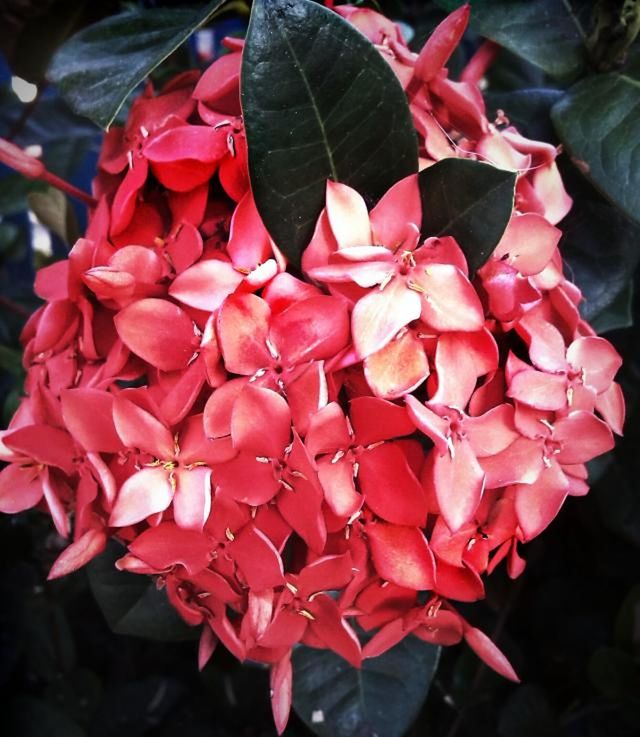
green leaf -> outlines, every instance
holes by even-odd
[[[4,707],[3,728],[3,733],[9,737],[69,737],[85,737],[86,733],[81,727],[66,714],[55,706],[35,697],[19,694]]]
[[[124,555],[125,551],[123,547],[113,541],[108,544],[106,551],[92,561],[87,567],[90,585],[95,598],[110,628],[118,634],[137,636],[153,640],[167,642],[189,640],[197,636],[195,630],[187,626],[169,602],[165,592],[157,589],[154,582],[147,576],[118,571],[115,567],[115,562]]]
[[[366,38],[335,13],[309,0],[255,0],[243,56],[242,81],[242,103],[248,144],[251,184],[257,207],[274,241],[293,263],[299,263],[301,252],[308,242],[324,203],[326,179],[342,182],[358,190],[369,204],[373,204],[396,181],[417,171],[417,141],[405,95],[390,67]]]
[[[590,321],[605,313],[617,300],[627,287],[632,278],[640,256],[640,227],[626,218],[620,211],[603,201],[597,202],[584,197],[576,197],[572,210],[562,223],[563,237],[559,248],[567,267],[566,274],[582,291],[584,299],[580,306],[581,316]]]
[[[552,110],[552,117],[557,133],[569,152],[574,163],[604,195],[633,219],[640,220],[640,167],[637,162],[640,155],[640,80],[621,74],[613,73],[589,77],[575,85],[555,104]]]
[[[294,709],[318,737],[401,737],[413,722],[426,696],[438,664],[440,649],[410,636],[381,656],[364,661],[360,670],[354,668],[330,650],[318,650],[302,646],[296,649],[293,656],[294,674]]]
[[[633,311],[634,289],[633,282],[630,281],[618,294],[614,299],[609,306],[595,316],[591,321],[591,327],[599,334],[603,334],[615,330],[624,329],[633,326]]]
[[[559,733],[559,727],[544,692],[536,686],[524,685],[517,688],[512,692],[501,712],[498,727],[498,737],[557,737]]]
[[[89,118],[105,129],[110,126],[129,93],[196,30],[211,18],[226,0],[215,0],[197,9],[133,9],[105,19],[84,29],[74,36],[57,51],[48,72],[48,79],[56,84],[74,111]]]
[[[502,110],[512,124],[524,135],[531,138],[556,142],[556,135],[550,120],[550,110],[563,94],[561,90],[550,88],[527,88],[510,91],[500,92],[488,92],[485,96],[489,120],[495,119],[498,110]]]
[[[465,254],[471,275],[484,264],[500,240],[513,210],[515,190],[516,174],[486,164],[464,159],[451,158],[443,160],[420,172],[419,179],[423,213],[422,237],[453,235]]]
[[[79,229],[74,211],[67,197],[58,190],[50,187],[44,192],[33,192],[26,196],[31,209],[42,224],[56,234],[67,244],[72,245],[79,235]]]
[[[0,178],[0,216],[5,215],[15,214],[28,209],[27,196],[31,191],[44,191],[47,185],[40,181],[27,179],[18,173],[11,172]],[[4,249],[6,241],[6,234],[0,238],[0,248]]]
[[[575,77],[584,68],[586,57],[586,39],[588,30],[585,26],[590,17],[590,3],[585,0],[474,0],[471,4],[471,14],[470,25],[474,30],[534,64],[553,77]],[[436,0],[437,5],[448,10],[453,10],[463,4],[460,0]]]
[[[592,656],[588,664],[588,673],[592,682],[605,698],[617,700],[630,700],[639,698],[640,690],[640,665],[631,655],[619,649],[607,647],[600,647]]]

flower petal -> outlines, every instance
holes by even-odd
[[[227,296],[233,293],[244,278],[234,267],[231,263],[218,259],[208,259],[198,262],[178,275],[169,289],[169,294],[175,299],[194,308],[209,312],[213,312],[218,309]]]
[[[392,442],[387,442],[361,454],[358,458],[359,464],[359,483],[367,505],[376,515],[389,522],[410,527],[425,527],[427,517],[427,509],[422,486],[411,470],[400,447]]]
[[[376,570],[381,577],[403,587],[416,590],[429,590],[434,588],[435,572],[433,555],[423,534],[418,528],[381,523],[367,525],[367,536],[369,541],[373,563]]]
[[[144,468],[128,478],[121,487],[117,496],[109,521],[109,527],[125,527],[139,522],[154,514],[166,510],[172,502],[174,491],[169,479],[169,473],[162,468]]]
[[[383,288],[373,289],[356,303],[352,315],[352,335],[355,348],[360,358],[365,358],[387,345],[398,332],[402,328],[420,317],[420,298],[417,292],[408,289],[403,278],[395,277]]]
[[[163,371],[171,371],[185,368],[196,350],[196,345],[193,322],[181,308],[167,300],[149,298],[140,300],[131,304],[116,315],[114,321],[119,336],[125,345],[134,353],[153,366]]]
[[[234,446],[240,450],[259,456],[278,459],[283,456],[285,447],[289,444],[291,433],[291,413],[285,399],[275,392],[268,389],[247,385],[239,395],[234,404],[231,416],[231,434]]]

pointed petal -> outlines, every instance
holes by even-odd
[[[324,498],[331,511],[339,517],[348,518],[360,509],[364,501],[363,496],[356,492],[354,476],[354,464],[346,459],[341,459],[334,462],[328,457],[318,460],[318,476],[324,492]]]
[[[388,442],[359,455],[359,472],[358,477],[361,490],[364,495],[366,503],[376,515],[389,522],[410,527],[422,527],[426,525],[427,511],[426,502],[421,484],[411,470],[402,451],[396,444]]]
[[[182,468],[177,469],[175,473],[176,488],[173,500],[173,511],[176,524],[183,529],[188,529],[201,532],[211,510],[211,470],[204,467],[197,467],[190,470]]]
[[[569,488],[569,484],[558,463],[553,462],[549,467],[544,470],[533,485],[516,485],[515,490],[515,509],[518,520],[526,541],[530,540],[538,535],[548,526],[558,513],[567,495]]]
[[[77,570],[85,565],[105,549],[107,540],[107,536],[103,529],[91,529],[63,550],[61,554],[57,557],[50,570],[48,575],[47,580],[52,580],[69,574]]]
[[[622,363],[621,357],[609,342],[601,337],[591,337],[577,338],[569,347],[567,351],[567,361],[575,370],[583,372],[583,383],[592,388],[599,394],[609,388],[616,374]]]
[[[485,589],[481,578],[479,574],[465,565],[458,567],[450,564],[436,557],[436,583],[435,590],[441,596],[458,601],[469,602],[477,601],[485,597]]]
[[[282,585],[284,581],[284,574],[282,561],[278,552],[273,544],[263,532],[251,524],[244,527],[229,547],[229,552],[233,556],[245,579],[248,586],[256,591],[260,591]]]
[[[114,318],[115,326],[122,341],[131,351],[153,366],[163,371],[171,371],[185,368],[193,355],[197,345],[194,341],[194,326],[192,321],[182,309],[167,300],[148,298],[133,303],[118,313]]]
[[[475,417],[466,417],[464,421],[464,431],[476,457],[478,458],[490,456],[503,451],[521,436],[514,426],[514,410],[511,404],[501,404],[482,415]]]
[[[595,408],[615,433],[622,436],[625,415],[625,402],[621,387],[618,383],[613,382],[609,388],[601,394],[597,396]]]
[[[280,488],[279,482],[276,478],[271,463],[257,462],[255,454],[240,452],[236,457],[229,461],[216,466],[213,481],[222,494],[243,503],[253,506],[264,504],[271,500],[277,493]]]
[[[360,358],[365,358],[387,345],[398,332],[402,328],[420,317],[420,297],[417,292],[408,289],[402,278],[395,277],[382,289],[373,289],[356,303],[352,315],[352,333],[354,345]]]
[[[174,491],[170,482],[168,472],[161,468],[145,468],[135,473],[126,480],[120,489],[109,520],[109,527],[125,527],[139,522],[152,515],[165,510],[169,507],[173,498]]]
[[[567,403],[567,380],[565,376],[541,372],[532,369],[528,369],[519,372],[511,379],[507,393],[508,396],[536,409],[557,411],[565,407]]]
[[[151,414],[120,394],[113,401],[113,415],[115,427],[119,436],[126,447],[133,449],[137,448],[163,460],[168,460],[174,457],[175,451],[174,438],[167,427]]]
[[[283,455],[285,447],[289,444],[291,433],[291,413],[285,399],[276,392],[247,384],[234,403],[231,416],[231,434],[234,445],[238,449],[254,455],[280,459]]]
[[[8,448],[21,455],[32,459],[38,463],[59,468],[68,474],[74,473],[73,459],[77,452],[71,437],[68,433],[58,428],[46,425],[28,425],[3,435],[3,442]]]
[[[449,447],[450,423],[427,407],[412,395],[406,395],[405,400],[408,414],[415,424],[416,427],[434,442],[436,448],[440,454],[448,453]]]
[[[557,422],[553,434],[553,439],[561,444],[561,451],[556,457],[561,464],[569,464],[584,463],[612,449],[615,443],[609,426],[589,412],[579,410],[571,413],[566,417]]]
[[[383,523],[367,525],[367,536],[369,541],[373,563],[376,570],[381,577],[403,587],[418,590],[430,590],[434,588],[435,574],[433,555],[424,536],[418,528],[401,526]]]
[[[421,303],[421,317],[431,327],[440,331],[480,331],[484,326],[484,312],[477,293],[469,281],[459,269],[449,264],[432,264],[423,269],[414,269],[412,273],[419,286],[425,291]]]
[[[410,329],[402,334],[400,334],[379,351],[368,356],[364,362],[364,371],[367,382],[376,396],[388,399],[398,398],[414,390],[425,380],[429,373],[428,360],[422,343]]]
[[[194,308],[209,312],[213,312],[218,309],[227,296],[233,293],[243,279],[242,274],[237,271],[231,263],[218,259],[206,259],[195,264],[178,275],[169,289],[169,294],[175,299]]]
[[[266,302],[253,294],[233,295],[226,299],[219,311],[217,324],[220,347],[227,370],[233,373],[251,376],[259,369],[269,366],[273,363],[266,344],[269,334],[270,308]]]
[[[496,672],[509,680],[519,683],[521,681],[506,657],[498,647],[484,633],[477,629],[467,625],[464,630],[464,638],[467,643],[480,659]]]
[[[411,175],[395,183],[382,197],[370,213],[370,217],[374,243],[381,244],[392,250],[401,244],[406,232],[406,223],[412,223],[418,226],[422,223],[422,210],[417,175]]]
[[[444,66],[460,41],[468,23],[470,12],[469,4],[464,4],[445,18],[435,29],[423,47],[417,59],[414,73],[417,78],[423,82],[428,82],[433,79]]]
[[[275,724],[278,735],[282,735],[286,728],[291,708],[292,700],[292,680],[293,676],[290,656],[290,652],[284,657],[278,663],[271,667],[270,674],[271,706]]]
[[[38,504],[42,498],[43,494],[42,482],[35,467],[24,466],[14,462],[0,471],[0,512],[14,514],[32,508]]]
[[[105,391],[86,388],[78,388],[62,391],[60,397],[63,417],[67,428],[80,445],[87,451],[113,453],[123,449],[123,444],[116,432],[113,419],[113,395]]]
[[[175,565],[182,565],[190,575],[195,575],[204,569],[208,565],[212,548],[211,544],[203,534],[190,530],[183,530],[171,522],[164,522],[157,526],[147,529],[128,545],[131,553],[151,567],[159,571],[165,570]]]
[[[456,532],[465,524],[471,521],[480,502],[484,486],[484,472],[478,462],[469,442],[464,438],[453,443],[453,456],[449,453],[436,455],[434,469],[435,493],[444,519],[451,531]]]
[[[479,458],[479,462],[486,475],[485,483],[486,489],[493,489],[516,483],[532,484],[536,480],[544,468],[541,442],[522,437],[516,440],[502,452],[488,457]]]
[[[498,349],[495,340],[487,329],[474,333],[463,333],[451,332],[440,335],[436,346],[435,363],[438,380],[437,392],[431,398],[431,402],[464,409],[468,403],[479,378],[498,368]]]
[[[504,233],[493,254],[493,258],[505,261],[523,275],[528,276],[540,273],[549,262],[554,254],[562,232],[551,224],[541,215],[534,213],[527,213],[519,215],[514,214],[511,218]]]
[[[344,619],[336,602],[325,594],[320,594],[309,603],[308,608],[315,618],[309,625],[310,632],[323,642],[332,650],[350,663],[354,668],[360,668],[362,656],[359,640],[354,632]]]
[[[279,353],[282,364],[291,367],[310,360],[319,360],[331,358],[348,345],[349,339],[349,319],[346,304],[342,299],[330,296],[317,296],[295,303],[285,310],[273,317],[270,336]]]
[[[353,399],[350,403],[349,416],[355,432],[355,444],[366,445],[389,439],[410,435],[415,431],[415,425],[404,407],[380,398],[363,396]]]
[[[345,248],[353,246],[371,244],[371,233],[368,212],[363,198],[353,189],[345,185],[328,180],[326,190],[326,209],[332,231],[339,248]]]
[[[352,556],[348,552],[340,555],[328,555],[317,559],[312,563],[303,568],[298,577],[298,587],[300,596],[305,597],[317,592],[342,589],[350,582],[354,575],[352,567]]]

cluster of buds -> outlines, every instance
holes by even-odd
[[[610,449],[623,424],[624,402],[615,378],[621,358],[579,316],[580,291],[563,276],[557,224],[572,206],[556,167],[554,146],[525,138],[503,117],[490,124],[478,85],[494,49],[483,45],[455,82],[444,67],[467,24],[468,7],[454,12],[435,31],[418,56],[409,50],[395,24],[373,11],[344,6],[335,8],[373,42],[396,73],[407,95],[420,144],[421,169],[449,156],[476,159],[518,172],[514,213],[493,255],[471,279],[463,251],[452,237],[420,239],[421,205],[416,174],[396,183],[370,212],[360,194],[343,184],[327,181],[326,204],[302,260],[302,273],[294,274],[263,225],[250,192],[239,88],[242,41],[226,40],[228,52],[203,73],[180,74],[155,95],[150,85],[133,104],[125,127],[112,127],[103,144],[89,225],[67,258],[38,272],[35,291],[45,302],[24,327],[26,395],[0,442],[0,511],[15,513],[35,506],[49,512],[60,535],[73,539],[51,568],[52,579],[84,566],[114,537],[128,548],[117,568],[154,578],[187,623],[202,626],[198,660],[203,667],[219,641],[237,657],[270,664],[275,724],[283,731],[291,702],[291,650],[298,643],[333,650],[354,666],[387,650],[409,634],[442,646],[465,640],[488,665],[510,679],[518,676],[493,642],[460,615],[454,605],[484,598],[486,577],[504,560],[512,578],[526,566],[517,549],[543,531],[568,497],[587,493],[585,462]],[[355,627],[375,633],[362,648]]]

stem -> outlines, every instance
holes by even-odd
[[[14,302],[8,298],[0,295],[0,306],[1,306],[18,316],[22,318],[30,318],[31,312],[20,304]]]
[[[87,205],[89,207],[94,207],[98,205],[97,200],[87,193],[62,179],[56,175],[46,170],[45,170],[40,178],[41,180],[46,182],[52,186]]]
[[[19,147],[7,140],[0,138],[0,162],[28,178],[41,180],[47,183],[90,207],[95,207],[98,203],[92,196],[47,170],[42,161],[26,153]]]

